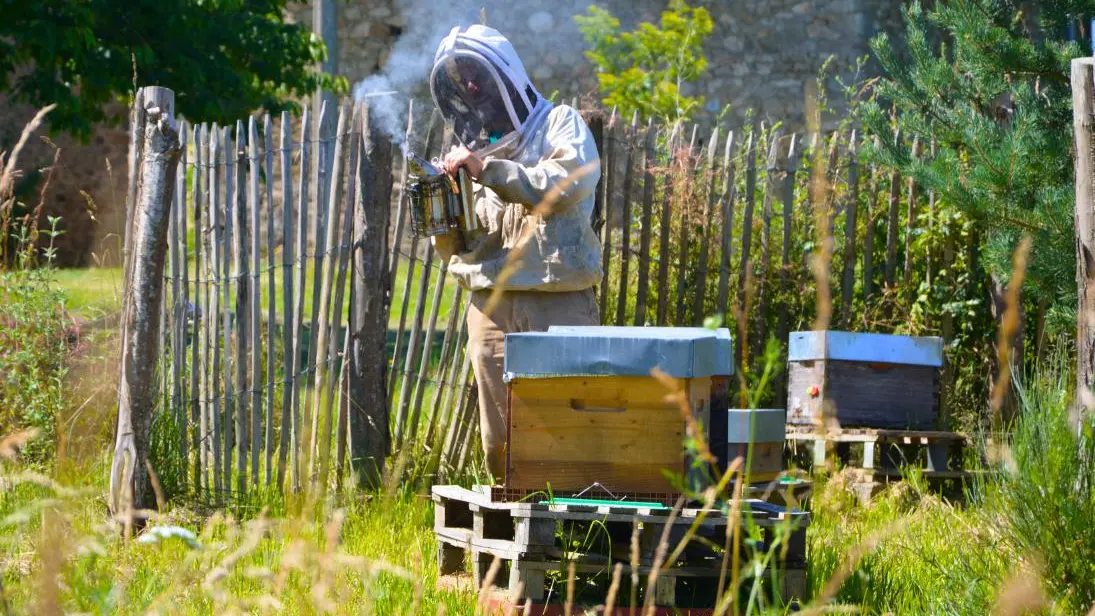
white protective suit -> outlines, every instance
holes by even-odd
[[[464,253],[447,255],[443,241],[436,245],[449,264],[450,272],[471,290],[493,289],[511,250],[529,226],[533,227],[519,266],[505,282],[506,290],[573,291],[588,289],[599,283],[602,277],[600,244],[590,223],[600,173],[598,152],[589,130],[577,110],[565,105],[555,106],[534,88],[511,44],[498,32],[485,26],[473,26],[464,30],[454,29],[437,50],[430,91],[446,119],[455,123],[455,134],[467,147],[484,158],[484,167],[476,186],[476,212],[486,235],[470,240]],[[478,117],[493,105],[464,101],[445,74],[455,60],[479,64],[495,81],[490,90],[503,93],[500,104],[494,103],[494,119]],[[530,211],[545,200],[546,194],[585,166],[584,173],[564,188],[545,216],[533,216]],[[494,136],[483,126],[497,126]]]
[[[482,232],[468,239],[462,252],[452,234],[434,237],[434,245],[449,265],[449,272],[473,292],[467,316],[468,350],[477,384],[482,442],[490,472],[499,479],[505,475],[506,409],[508,397],[503,378],[504,337],[507,333],[544,330],[553,325],[600,325],[593,287],[602,281],[601,246],[590,224],[599,174],[599,156],[589,130],[577,110],[567,106],[554,106],[533,87],[511,44],[497,31],[480,25],[464,29],[455,29],[439,45],[430,81],[431,92],[446,121],[451,122],[456,138],[485,161],[476,185],[475,209]],[[504,290],[501,302],[489,313],[485,308],[494,289],[501,284]],[[549,208],[533,213],[553,188],[563,188]],[[516,245],[527,242],[517,263],[507,263]],[[502,282],[500,275],[507,265],[512,273]]]

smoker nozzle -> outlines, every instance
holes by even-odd
[[[424,158],[409,151],[406,154],[406,159],[411,166],[411,170],[413,174],[422,177],[426,177],[439,175],[443,172],[433,164]]]

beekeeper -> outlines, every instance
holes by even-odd
[[[494,29],[479,25],[453,29],[439,46],[430,78],[431,94],[459,143],[443,159],[444,170],[453,175],[462,166],[474,180],[475,211],[483,232],[467,240],[458,231],[432,238],[439,255],[449,262],[449,270],[472,294],[467,316],[468,348],[478,388],[482,443],[490,471],[497,480],[505,475],[506,413],[507,397],[503,377],[504,335],[511,332],[543,331],[553,325],[600,325],[599,312],[593,288],[602,278],[601,249],[591,225],[595,189],[600,178],[598,153],[589,129],[577,110],[565,105],[554,105],[535,89],[510,42]],[[502,288],[501,301],[488,313],[488,301],[494,289]],[[524,243],[516,259],[514,249]],[[554,198],[545,202],[554,188]]]

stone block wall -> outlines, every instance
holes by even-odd
[[[731,104],[730,123],[741,122],[750,108],[758,119],[783,120],[795,128],[802,125],[806,83],[814,80],[821,65],[833,55],[836,70],[846,74],[854,68],[856,59],[869,54],[868,40],[880,31],[893,31],[900,27],[902,2],[893,0],[699,0],[693,3],[708,8],[716,25],[704,48],[710,68],[693,89],[707,99],[707,106],[697,119],[703,123]],[[547,95],[557,91],[563,98],[594,94],[597,86],[595,71],[584,55],[586,44],[572,17],[584,13],[592,3],[587,0],[523,0],[519,2],[496,0],[437,2],[430,0],[355,0],[338,4],[338,47],[339,73],[355,83],[381,70],[396,39],[410,30],[425,28],[416,20],[430,20],[442,25],[475,22],[480,7],[485,8],[488,22],[511,40],[538,88]],[[595,3],[616,15],[627,30],[644,21],[656,23],[668,0],[607,0]],[[294,19],[311,24],[311,6],[301,4],[291,10]],[[423,45],[431,55],[438,40]],[[835,107],[841,103],[834,94],[830,98]]]
[[[47,125],[42,126],[28,142],[16,163],[32,191],[22,200],[31,208],[40,201],[40,171],[52,163],[56,147],[60,149],[60,157],[45,194],[41,227],[48,227],[47,216],[60,216],[59,228],[65,231],[53,241],[58,253],[57,265],[67,267],[117,263],[119,259],[128,176],[127,160],[129,135],[127,122],[117,126],[100,126],[84,144],[64,134],[50,135]],[[11,151],[26,125],[38,111],[28,105],[14,104],[0,95],[0,151]],[[114,108],[113,113],[124,113],[124,109]]]

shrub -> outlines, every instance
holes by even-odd
[[[38,436],[28,444],[23,456],[30,462],[39,464],[50,460],[55,439],[55,417],[63,405],[62,384],[69,336],[76,333],[67,329],[62,294],[52,279],[49,267],[0,271],[0,435],[31,428],[38,430]]]
[[[606,10],[596,6],[589,7],[587,15],[574,17],[592,49],[585,54],[597,68],[600,88],[606,93],[605,105],[618,106],[622,117],[630,117],[636,110],[644,117],[657,117],[669,122],[686,121],[696,108],[703,105],[703,98],[681,94],[682,83],[696,80],[706,69],[707,61],[702,52],[703,41],[712,32],[713,24],[709,11],[701,7],[691,7],[681,0],[673,0],[662,14],[660,27],[644,22],[633,32],[621,32],[619,20]]]

